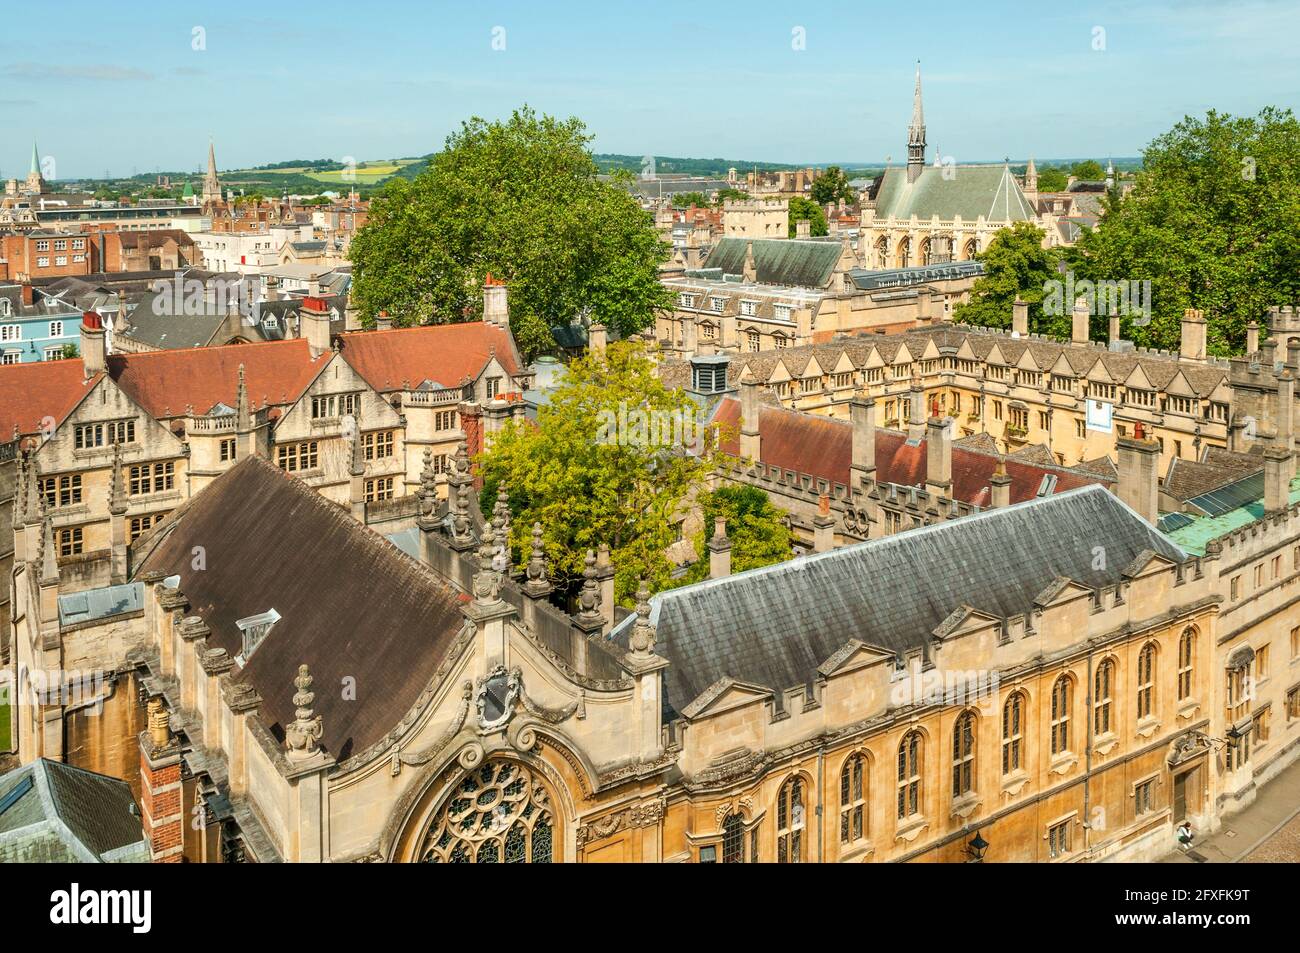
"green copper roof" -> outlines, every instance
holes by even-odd
[[[191,183],[187,181],[184,186],[182,198],[191,198],[195,195]]]
[[[924,166],[915,182],[908,184],[906,167],[886,169],[876,200],[876,218],[909,219],[913,214],[922,221],[935,217],[948,222],[959,215],[965,221],[973,222],[982,216],[987,221],[1016,221],[1033,219],[1034,214],[1018,183],[1005,166]]]
[[[823,288],[827,285],[842,254],[841,244],[836,241],[817,241],[790,239],[751,239],[732,237],[720,239],[705,262],[705,268],[720,268],[723,274],[743,275],[747,245],[752,241],[756,276],[758,283],[808,288]]]
[[[1185,550],[1196,555],[1204,555],[1206,546],[1210,541],[1255,522],[1264,516],[1264,507],[1262,499],[1257,499],[1218,516],[1196,518],[1192,523],[1167,533],[1168,537]],[[1288,503],[1293,505],[1300,501],[1300,477],[1291,481]]]

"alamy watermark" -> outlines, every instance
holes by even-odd
[[[667,409],[649,408],[643,405],[629,407],[627,401],[620,401],[617,411],[606,409],[599,411],[596,443],[603,445],[650,447],[671,447],[684,448],[697,446],[703,435],[704,426],[688,409]]]

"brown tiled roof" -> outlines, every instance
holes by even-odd
[[[455,590],[311,488],[259,458],[249,456],[168,517],[155,538],[159,543],[136,570],[180,574],[180,589],[210,628],[209,645],[237,656],[242,650],[242,635],[235,621],[275,609],[281,616],[244,667],[233,670],[233,679],[251,685],[264,700],[258,713],[273,734],[282,740],[285,726],[294,719],[294,679],[300,664],[307,664],[314,679],[314,712],[322,717],[324,750],[341,759],[360,753],[388,733],[414,705],[451,646],[463,622]],[[340,688],[345,678],[355,679],[356,700],[345,700]],[[205,547],[206,569],[193,569],[194,546]]]
[[[852,426],[844,421],[772,407],[760,407],[761,463],[849,486],[852,449]],[[953,481],[952,498],[968,504],[986,506],[992,501],[989,481],[1002,459],[1011,478],[1011,503],[1035,498],[1045,475],[1057,476],[1056,493],[1096,483],[1106,485],[1112,481],[1096,475],[1057,465],[1046,466],[979,450],[963,442],[954,442],[952,457]],[[910,446],[901,432],[877,428],[876,433],[876,482],[913,486],[924,485],[927,473],[927,450],[925,440]],[[737,456],[741,405],[734,397],[721,400],[712,420],[723,425],[722,451]]]
[[[510,375],[519,374],[521,363],[510,334],[494,325],[482,322],[465,323],[346,333],[339,336],[343,353],[348,362],[376,390],[384,392],[402,388],[404,380],[415,387],[427,379],[445,386],[459,386],[462,382],[476,378],[493,354]]]
[[[1175,457],[1171,462],[1162,487],[1163,491],[1179,502],[1184,502],[1237,481],[1263,468],[1262,456],[1235,452],[1208,446],[1204,461],[1193,461]]]
[[[63,360],[0,366],[0,442],[6,442],[12,439],[16,427],[22,435],[36,434],[43,429],[45,418],[50,418],[54,426],[59,425],[103,376],[99,373],[86,381],[82,361],[78,359]]]

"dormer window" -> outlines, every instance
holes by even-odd
[[[236,658],[236,662],[242,667],[265,639],[274,625],[282,616],[272,607],[267,611],[256,615],[237,620],[236,625],[240,630],[243,636],[242,650]]]

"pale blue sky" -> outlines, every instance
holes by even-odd
[[[814,3],[798,14],[789,0],[732,4],[538,0],[403,3],[315,2],[188,4],[111,4],[96,2],[9,5],[0,42],[0,173],[23,174],[34,136],[61,178],[201,167],[212,135],[222,169],[299,158],[384,158],[433,152],[465,116],[503,116],[520,103],[587,122],[596,151],[813,163],[872,161],[904,155],[914,60],[922,61],[929,143],[959,162],[1024,157],[1132,155],[1187,113],[1253,113],[1266,104],[1294,107],[1300,95],[1300,4],[1292,0],[1184,0],[1062,3],[1051,0]],[[193,28],[206,30],[206,50],[192,50]],[[794,28],[804,29],[806,49],[791,49]],[[495,27],[504,28],[505,50],[491,48]],[[1093,49],[1101,28],[1105,50]]]

